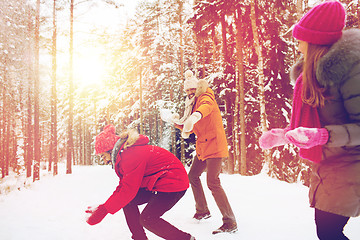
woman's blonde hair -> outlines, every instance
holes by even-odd
[[[303,75],[302,101],[314,107],[324,106],[325,100],[326,98],[324,94],[325,89],[320,86],[316,78],[316,70],[319,59],[327,53],[330,47],[331,46],[325,45],[318,45],[307,43],[307,45],[304,56]]]

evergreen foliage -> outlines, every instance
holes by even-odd
[[[135,15],[116,31],[109,28],[93,28],[89,34],[93,36],[91,46],[101,45],[105,49],[101,57],[106,60],[106,75],[102,81],[103,85],[81,86],[75,79],[74,106],[74,164],[84,164],[103,163],[94,154],[94,138],[106,123],[114,123],[118,132],[130,127],[136,128],[150,137],[150,142],[168,149],[178,156],[185,164],[190,164],[194,151],[195,136],[193,134],[182,146],[180,132],[160,119],[160,109],[169,109],[174,113],[183,114],[185,94],[183,90],[184,72],[188,69],[192,70],[198,78],[206,78],[215,93],[222,113],[229,146],[230,157],[222,169],[230,173],[238,173],[240,164],[234,148],[241,143],[236,140],[241,134],[245,134],[247,176],[261,173],[265,164],[263,151],[259,148],[258,141],[261,134],[260,119],[258,56],[255,50],[250,11],[250,1],[222,0],[196,1],[172,0],[139,1]],[[0,167],[4,178],[10,168],[18,172],[25,168],[25,161],[31,161],[31,120],[32,113],[31,104],[33,100],[32,85],[34,30],[34,16],[35,6],[23,0],[10,0],[0,2],[0,80],[1,86],[0,119]],[[296,50],[297,44],[291,36],[291,27],[300,17],[295,1],[257,0],[255,4],[256,22],[264,63],[265,97],[268,128],[284,128],[289,123],[293,85],[289,78],[290,67],[299,56]],[[269,175],[287,182],[302,181],[308,183],[309,163],[298,158],[295,148],[287,145],[270,151],[272,161],[266,170]],[[60,159],[66,156],[66,131],[69,114],[68,83],[68,67],[59,63],[57,84],[58,106],[58,148]],[[40,107],[42,161],[47,161],[50,135],[50,85],[49,72],[52,66],[44,59],[41,63],[41,92]],[[51,48],[51,5],[42,1],[40,37],[42,57],[47,58]],[[236,112],[239,72],[237,55],[240,51],[244,54],[241,63],[244,69],[245,112]],[[359,1],[345,0],[348,14],[347,27],[359,27]],[[58,24],[59,57],[67,54],[67,46],[64,42],[68,41],[67,25]],[[74,7],[79,8],[84,4],[89,8],[104,4],[117,8],[123,7],[109,0],[80,3]],[[58,1],[59,22],[63,22],[69,7],[67,1]],[[239,114],[245,116],[246,132],[237,131]],[[236,43],[240,35],[243,46],[239,48]],[[304,5],[302,13],[311,6]],[[74,25],[76,29],[77,21],[76,15]],[[74,31],[75,42],[78,33]],[[239,25],[242,31],[237,33]],[[181,154],[183,145],[185,154]]]

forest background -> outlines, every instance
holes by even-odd
[[[118,133],[127,128],[135,128],[150,138],[150,143],[169,149],[186,164],[190,165],[194,151],[195,135],[185,140],[180,137],[180,132],[159,118],[164,109],[182,115],[185,96],[183,89],[184,72],[190,68],[199,79],[206,79],[215,93],[220,107],[227,136],[230,156],[223,166],[223,171],[231,174],[254,175],[264,171],[270,176],[286,182],[301,181],[308,186],[310,163],[297,157],[297,149],[290,145],[266,151],[259,149],[258,139],[263,131],[273,128],[284,128],[289,123],[293,85],[289,78],[290,68],[300,56],[297,50],[297,43],[291,36],[292,27],[308,9],[318,2],[305,0],[210,0],[206,1],[172,0],[138,1],[134,12],[129,12],[126,1],[104,0],[0,0],[0,116],[0,160],[1,178],[5,178],[9,173],[24,174],[35,181],[40,179],[40,168],[57,174],[59,161],[67,162],[66,173],[72,173],[72,165],[106,164],[95,155],[94,146],[95,137],[107,123],[115,124]],[[346,28],[360,28],[360,0],[343,0],[348,14]],[[114,9],[115,15],[101,15],[100,9]],[[91,13],[91,21],[83,20]]]

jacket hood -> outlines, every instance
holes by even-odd
[[[123,145],[123,148],[121,149],[125,149],[132,146],[146,145],[150,142],[149,141],[148,137],[144,135],[140,135],[135,129],[130,129],[120,134],[120,138],[121,138],[123,142],[121,145]]]
[[[319,61],[316,73],[317,79],[321,85],[325,87],[335,85],[340,85],[345,78],[346,74],[352,69],[354,65],[360,63],[360,29],[350,29],[344,31],[341,39],[334,44],[332,46],[330,49]]]
[[[114,147],[113,152],[118,152],[119,150],[123,150],[128,148],[132,146],[146,145],[150,142],[149,141],[148,137],[144,135],[140,135],[135,129],[130,129],[125,131],[119,135],[119,139],[116,143]],[[114,154],[115,158],[117,154]]]
[[[112,151],[111,157],[112,165],[115,166],[117,161],[118,161],[118,155],[119,151],[121,151],[133,146],[148,145],[149,141],[148,137],[144,135],[140,135],[135,129],[129,129],[118,136],[119,138],[115,144]]]
[[[292,67],[290,70],[290,78],[291,82],[295,84],[295,82],[298,77],[301,73],[303,68],[304,59],[302,55]]]
[[[202,94],[206,92],[207,92],[207,90],[209,87],[208,82],[206,80],[202,79],[200,80],[199,80],[197,84],[197,88],[196,91],[195,96],[198,97]]]

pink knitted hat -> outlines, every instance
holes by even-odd
[[[120,137],[116,135],[115,131],[115,127],[112,125],[107,125],[103,130],[103,131],[99,133],[96,137],[95,142],[95,153],[98,154],[106,152],[113,149],[114,146],[117,141]]]
[[[345,19],[346,13],[344,8],[340,2],[336,1],[326,1],[314,7],[302,17],[298,23],[295,26],[293,30],[293,37],[299,40],[314,44],[323,45],[330,45],[334,43],[340,39],[342,35],[342,31],[345,25]]]

